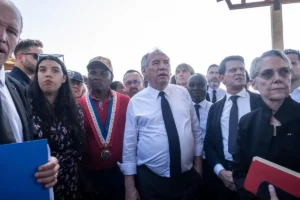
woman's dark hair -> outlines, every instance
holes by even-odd
[[[80,124],[79,115],[79,106],[76,102],[71,91],[69,79],[66,67],[64,63],[58,58],[54,56],[49,55],[41,58],[38,62],[36,66],[36,71],[32,82],[29,89],[29,93],[32,101],[33,113],[41,119],[42,123],[41,128],[44,134],[44,138],[48,138],[51,132],[51,127],[55,119],[57,119],[64,122],[68,127],[74,142],[74,146],[79,152],[83,151],[84,138],[84,134],[82,128]],[[40,63],[45,60],[49,60],[57,62],[61,67],[64,77],[65,75],[66,80],[59,89],[58,94],[56,98],[54,106],[51,105],[45,97],[39,85],[38,80],[38,75],[39,67]],[[48,141],[50,146],[51,141]]]

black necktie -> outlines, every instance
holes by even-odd
[[[239,96],[231,96],[230,98],[232,102],[232,106],[230,111],[229,126],[229,142],[228,147],[229,153],[234,154],[236,150],[236,142],[238,131],[238,109],[237,100]]]
[[[0,93],[0,123],[1,133],[0,140],[0,144],[14,143],[15,141],[14,135],[10,124],[9,119],[3,107],[5,107],[2,104],[1,95],[3,95],[4,94]]]
[[[166,130],[168,137],[169,144],[170,164],[170,176],[173,177],[181,174],[181,153],[179,137],[171,109],[168,101],[165,97],[165,94],[162,90],[159,94],[160,97],[161,95],[161,105],[163,118]]]
[[[200,105],[198,104],[196,104],[194,105],[197,116],[199,121],[200,121],[200,112],[199,114]]]
[[[213,102],[214,104],[217,100],[216,95],[216,90],[211,91],[213,92],[212,104]]]

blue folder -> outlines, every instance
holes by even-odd
[[[39,184],[34,176],[37,171],[38,167],[47,163],[49,158],[48,146],[47,145],[47,140],[38,140],[29,142],[0,145],[0,200],[17,200],[21,199],[40,200],[50,200],[50,189],[45,189],[43,185]]]

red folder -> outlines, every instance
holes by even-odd
[[[281,166],[259,157],[254,157],[246,178],[244,185],[245,189],[255,194],[257,193],[259,186],[263,181],[265,181],[275,186],[296,197],[300,199],[300,173],[291,170]]]

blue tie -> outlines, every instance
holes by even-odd
[[[182,170],[181,169],[181,153],[179,137],[174,119],[171,108],[168,101],[165,97],[165,94],[162,90],[159,94],[160,97],[161,95],[161,106],[163,118],[166,130],[168,137],[169,144],[170,164],[170,176],[172,177],[180,175]]]
[[[198,104],[196,104],[194,105],[197,116],[197,117],[200,122],[200,112],[199,114],[200,105]]]
[[[231,96],[230,98],[232,102],[232,106],[230,111],[229,126],[229,148],[228,146],[229,153],[234,154],[236,150],[236,141],[238,133],[238,109],[237,100],[239,96]]]

